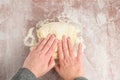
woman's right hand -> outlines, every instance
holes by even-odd
[[[59,74],[64,80],[73,80],[78,77],[81,77],[83,73],[82,68],[81,56],[82,52],[82,47],[80,43],[79,42],[78,49],[77,53],[74,53],[73,48],[73,46],[71,42],[70,38],[66,38],[64,35],[61,42],[60,40],[58,43],[58,49],[59,61],[59,65],[57,65],[55,66],[56,70]],[[78,56],[75,56],[76,55]]]

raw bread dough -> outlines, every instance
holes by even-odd
[[[62,22],[49,22],[51,23],[47,23],[41,26],[37,31],[37,35],[38,39],[42,38],[46,38],[49,33],[51,34],[55,34],[57,38],[57,39],[61,40],[63,35],[67,35],[65,36],[70,37],[73,45],[75,44],[77,36],[77,33],[75,29],[75,26],[72,25],[68,23]],[[57,57],[57,52],[56,54],[57,50],[56,48],[54,56],[55,60]]]

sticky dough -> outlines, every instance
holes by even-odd
[[[67,35],[66,36],[71,38],[71,41],[73,45],[74,45],[76,41],[77,35],[75,28],[76,27],[72,25],[64,22],[49,22],[51,23],[47,23],[41,26],[37,31],[37,35],[38,39],[42,38],[46,38],[49,33],[51,34],[55,34],[57,39],[61,40],[63,35]],[[54,54],[54,58],[57,59],[57,52],[56,54],[57,50],[57,47]]]

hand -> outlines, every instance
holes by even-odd
[[[52,68],[54,67],[55,63],[53,58],[53,54],[55,49],[57,46],[57,40],[54,35],[48,35],[48,37],[44,39],[41,39],[38,44],[39,45],[35,46],[35,48],[30,52],[25,61],[23,67],[28,69],[35,74],[36,77],[38,77],[42,76],[46,73]]]
[[[78,45],[78,49],[77,54],[75,52],[74,54],[73,48],[70,38],[66,39],[66,38],[64,35],[62,41],[59,41],[58,46],[58,53],[59,57],[58,55],[59,61],[59,65],[56,65],[55,68],[56,70],[59,74],[64,80],[73,80],[78,77],[81,77],[83,73],[82,70],[82,66],[81,57],[82,49],[81,44]],[[76,58],[75,54],[78,56]]]

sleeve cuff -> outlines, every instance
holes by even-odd
[[[11,80],[36,80],[36,76],[29,70],[26,68],[20,68],[19,70]]]

